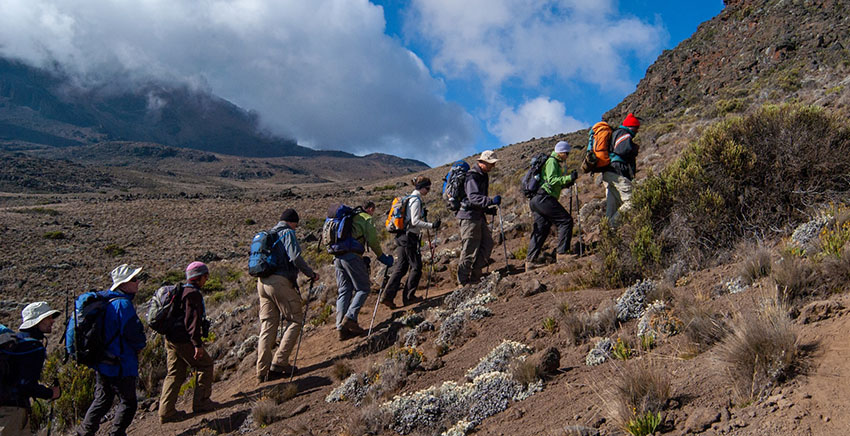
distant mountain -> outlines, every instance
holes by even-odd
[[[323,156],[354,157],[350,154],[336,151],[318,151],[297,145],[294,141],[274,137],[259,130],[257,114],[246,111],[219,97],[184,86],[151,82],[135,86],[130,90],[108,85],[86,88],[74,85],[74,81],[58,73],[34,68],[18,62],[0,58],[0,141],[37,144],[61,147],[89,144],[106,141],[140,141],[240,156],[262,157],[281,156]]]

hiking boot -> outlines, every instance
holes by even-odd
[[[270,370],[265,377],[264,381],[267,382],[273,381],[285,378],[286,376],[286,372],[282,371],[280,371]]]
[[[204,413],[212,411],[222,407],[222,404],[216,402],[208,399],[197,405],[193,405],[193,413]]]
[[[403,306],[406,306],[418,303],[423,301],[425,300],[421,297],[415,296],[411,296],[411,297],[407,299],[403,299]]]
[[[349,318],[345,317],[341,327],[342,330],[345,330],[354,335],[357,336],[363,335],[367,332],[357,324],[357,322]]]
[[[358,336],[344,329],[339,329],[338,332],[339,341],[344,341]]]
[[[546,263],[539,260],[534,260],[530,261],[526,261],[525,264],[525,271],[528,272],[546,265]]]
[[[188,419],[188,415],[182,411],[175,411],[165,415],[160,415],[159,418],[161,424],[169,423],[178,422]]]

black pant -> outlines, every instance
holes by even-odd
[[[414,295],[422,274],[422,264],[420,240],[420,235],[411,232],[407,232],[397,236],[395,240],[396,248],[394,253],[395,257],[394,269],[389,279],[385,292],[384,300],[392,301],[395,297],[400,287],[402,278],[409,271],[406,287],[402,295],[403,303],[408,302]]]
[[[137,407],[136,387],[137,377],[107,377],[97,372],[94,399],[77,434],[83,436],[94,436],[97,432],[102,419],[108,412],[112,406],[115,396],[119,397],[119,402],[115,412],[112,429],[109,435],[114,436],[126,436],[126,431],[134,417]]]
[[[533,214],[533,227],[530,239],[527,255],[527,260],[536,260],[540,253],[544,243],[549,234],[552,223],[557,226],[559,235],[557,249],[557,254],[565,254],[569,252],[572,234],[573,221],[570,215],[560,203],[557,199],[547,194],[538,194],[530,200],[530,208]]]

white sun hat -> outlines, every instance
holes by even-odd
[[[36,325],[44,319],[51,316],[55,318],[59,316],[60,312],[57,310],[52,310],[47,302],[41,301],[27,305],[22,311],[22,323],[20,327],[20,330],[28,329]]]
[[[111,276],[113,283],[110,290],[114,290],[122,284],[132,280],[142,269],[141,267],[136,267],[126,264],[122,264],[114,269],[111,273]]]

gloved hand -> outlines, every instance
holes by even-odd
[[[433,222],[433,228],[435,231],[440,229],[441,225],[441,221],[442,220],[438,219]]]
[[[501,201],[501,196],[499,195],[497,195],[492,198],[492,203],[495,205],[500,205]]]
[[[570,174],[571,182],[573,182],[573,183],[577,180],[578,176],[578,174],[577,170],[574,169]]]
[[[382,263],[388,267],[392,267],[394,262],[394,258],[391,256],[385,253],[383,254],[377,258],[378,261]]]
[[[486,208],[484,212],[486,214],[496,216],[498,211],[496,207],[491,206],[491,207]]]

